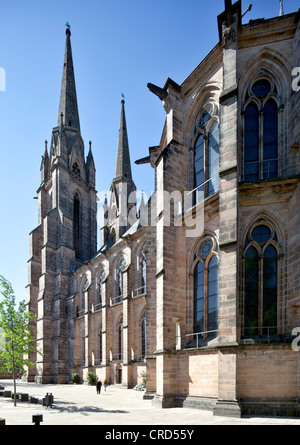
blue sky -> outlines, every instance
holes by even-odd
[[[40,165],[46,139],[50,141],[52,127],[56,126],[63,64],[65,37],[65,22],[69,22],[71,26],[71,38],[82,136],[85,142],[86,154],[89,140],[91,141],[97,171],[96,178],[98,192],[109,189],[114,173],[121,103],[121,94],[125,94],[125,105],[133,174],[137,188],[144,191],[149,196],[154,187],[154,172],[149,165],[136,166],[133,161],[148,155],[148,147],[158,145],[165,118],[165,113],[160,101],[147,88],[148,81],[162,87],[169,76],[180,85],[218,41],[217,17],[224,9],[224,0],[216,0],[209,2],[202,0],[84,0],[69,0],[35,1],[11,0],[0,5],[0,67],[6,71],[6,91],[0,91],[0,204],[0,273],[11,281],[18,299],[25,299],[25,287],[27,283],[27,262],[29,258],[29,234],[38,224],[38,213],[37,200],[33,199],[40,184]],[[256,18],[277,16],[279,12],[279,0],[252,0],[253,10],[244,17],[244,23]],[[284,0],[284,10],[285,14],[299,10],[300,0]],[[246,9],[250,1],[242,1],[242,9]]]

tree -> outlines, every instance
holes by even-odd
[[[36,316],[30,312],[26,311],[25,301],[20,301],[17,309],[16,306],[16,301],[11,284],[4,277],[0,275],[0,297],[2,294],[2,301],[0,301],[0,329],[2,333],[2,346],[0,350],[0,370],[4,372],[9,372],[13,374],[14,390],[14,406],[16,406],[16,382],[17,372],[26,373],[26,368],[35,364],[29,357],[34,353],[40,353],[37,349],[36,343],[34,341],[31,332],[32,328],[31,324]]]

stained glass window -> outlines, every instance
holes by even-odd
[[[200,134],[196,141],[194,153],[194,189],[198,188],[197,189],[195,199],[195,204],[201,201],[204,197],[204,184],[205,180],[204,163],[204,151],[205,147],[204,142],[204,135]]]
[[[258,116],[258,112],[257,108],[255,104],[250,103],[247,107],[245,113],[245,145],[244,160],[245,164],[244,169],[245,181],[258,180],[259,165],[258,161],[259,157],[259,135],[258,131],[259,125]]]
[[[146,291],[146,259],[147,258],[143,257],[142,262],[141,272],[142,280],[142,286],[141,293],[145,293]]]
[[[218,257],[213,251],[214,242],[211,238],[207,238],[201,243],[196,258],[196,262],[198,260],[194,269],[194,333],[197,333],[197,345],[200,340],[205,341],[217,337],[218,333],[218,261]]]
[[[266,104],[264,108],[264,118],[263,141],[264,168],[263,175],[264,179],[270,179],[278,176],[278,116],[277,105],[273,100],[269,100]]]
[[[199,257],[205,259],[211,251],[213,246],[213,242],[211,239],[207,239],[200,245],[199,252]]]
[[[271,86],[268,80],[264,79],[263,79],[254,83],[254,84],[252,87],[252,91],[254,95],[260,98],[263,98],[267,96],[271,90]]]
[[[268,80],[263,79],[254,83],[251,89],[251,97],[247,91],[245,101],[249,102],[245,110],[244,131],[244,181],[255,181],[261,179],[271,179],[278,176],[278,108],[274,98],[268,98],[268,94],[272,93],[273,97],[277,94],[276,86],[272,87]],[[259,100],[260,105],[256,104]]]
[[[198,262],[194,272],[194,328],[195,332],[204,332],[204,270],[202,262]]]
[[[195,142],[194,149],[194,184],[193,205],[203,201],[207,197],[219,192],[219,125],[214,114],[214,107],[212,104],[208,104],[196,126],[195,131],[199,131],[199,134]]]
[[[215,122],[212,127],[209,134],[208,143],[208,179],[211,179],[208,183],[208,196],[209,196],[215,193],[219,190],[219,174],[218,176],[219,170],[219,126],[217,122]]]
[[[250,230],[249,243],[246,244],[245,260],[244,299],[244,336],[251,336],[268,335],[277,333],[277,313],[278,275],[278,254],[276,248],[278,245],[278,238],[276,232],[266,225],[261,224]]]

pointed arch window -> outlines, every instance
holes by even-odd
[[[118,351],[117,358],[118,360],[122,360],[122,355],[123,341],[122,337],[123,329],[123,315],[120,319],[118,327]]]
[[[247,337],[269,336],[277,333],[278,295],[278,252],[279,248],[277,235],[275,230],[266,221],[260,221],[251,228],[246,237],[244,249],[244,336]]]
[[[214,121],[214,122],[209,132],[208,141],[208,197],[215,193],[219,192],[219,127],[218,122]]]
[[[102,327],[99,332],[99,364],[101,364],[103,359],[102,360],[103,348],[102,331]]]
[[[99,303],[100,307],[102,307],[103,295],[103,285],[102,278],[100,275],[99,286]]]
[[[75,256],[76,258],[80,258],[80,202],[78,194],[76,193],[74,197],[73,206],[73,240],[74,244]]]
[[[198,250],[194,264],[193,278],[194,282],[194,299],[193,306],[194,319],[193,321],[194,337],[190,346],[194,345],[199,346],[207,341],[217,337],[218,333],[218,296],[219,292],[218,287],[218,258],[216,250],[216,245],[213,239],[208,237],[202,241]]]
[[[120,262],[118,272],[118,294],[121,298],[123,294],[123,271],[125,263],[125,259],[123,257],[122,260]]]
[[[193,173],[194,181],[193,186],[194,190],[193,197],[193,203],[194,205],[202,201],[207,197],[211,196],[219,191],[219,127],[217,115],[217,110],[212,104],[208,104],[202,114],[195,128],[195,133],[199,133],[194,144],[194,154],[193,165],[194,169]]]
[[[104,285],[105,271],[103,268],[102,270],[99,277],[98,284],[98,289],[96,292],[96,296],[94,310],[99,310],[102,308],[104,296]]]
[[[146,258],[147,257],[143,256],[141,266],[141,292],[142,294],[146,293]]]
[[[244,180],[248,182],[266,179],[270,179],[278,177],[278,119],[277,90],[275,85],[265,79],[260,79],[253,84],[247,92],[245,99],[245,107],[243,112],[244,120]]]
[[[146,310],[143,315],[141,326],[141,343],[142,355],[142,359],[144,359],[146,354]]]
[[[114,288],[115,296],[111,298],[111,305],[113,305],[117,304],[121,302],[123,298],[123,276],[124,268],[126,263],[124,258],[122,258],[120,262],[116,265],[115,272]]]

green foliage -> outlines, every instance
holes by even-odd
[[[2,341],[0,351],[0,370],[4,373],[8,372],[13,374],[15,387],[15,378],[18,371],[25,375],[27,367],[31,366],[36,363],[29,358],[34,354],[39,353],[31,333],[32,329],[32,323],[35,317],[31,312],[26,311],[25,301],[21,301],[17,309],[14,293],[11,284],[4,277],[0,275],[0,296],[2,296],[0,303],[0,326]]]
[[[147,378],[146,373],[145,371],[141,371],[140,376],[141,378],[142,376],[143,386],[146,387],[146,382]]]
[[[87,381],[88,385],[95,385],[96,383],[97,376],[92,372],[88,372],[87,375]]]
[[[0,369],[4,372],[13,372],[18,369],[23,373],[25,373],[25,367],[30,366],[35,363],[28,358],[30,354],[38,352],[36,346],[31,334],[31,323],[35,317],[32,313],[26,311],[25,302],[21,301],[17,309],[15,298],[11,284],[2,276],[0,274],[0,294],[2,294],[2,300],[0,303],[0,327],[5,339],[4,348],[2,346],[0,353]]]
[[[78,373],[73,373],[71,378],[73,383],[77,383],[76,384],[80,383],[80,377]]]

